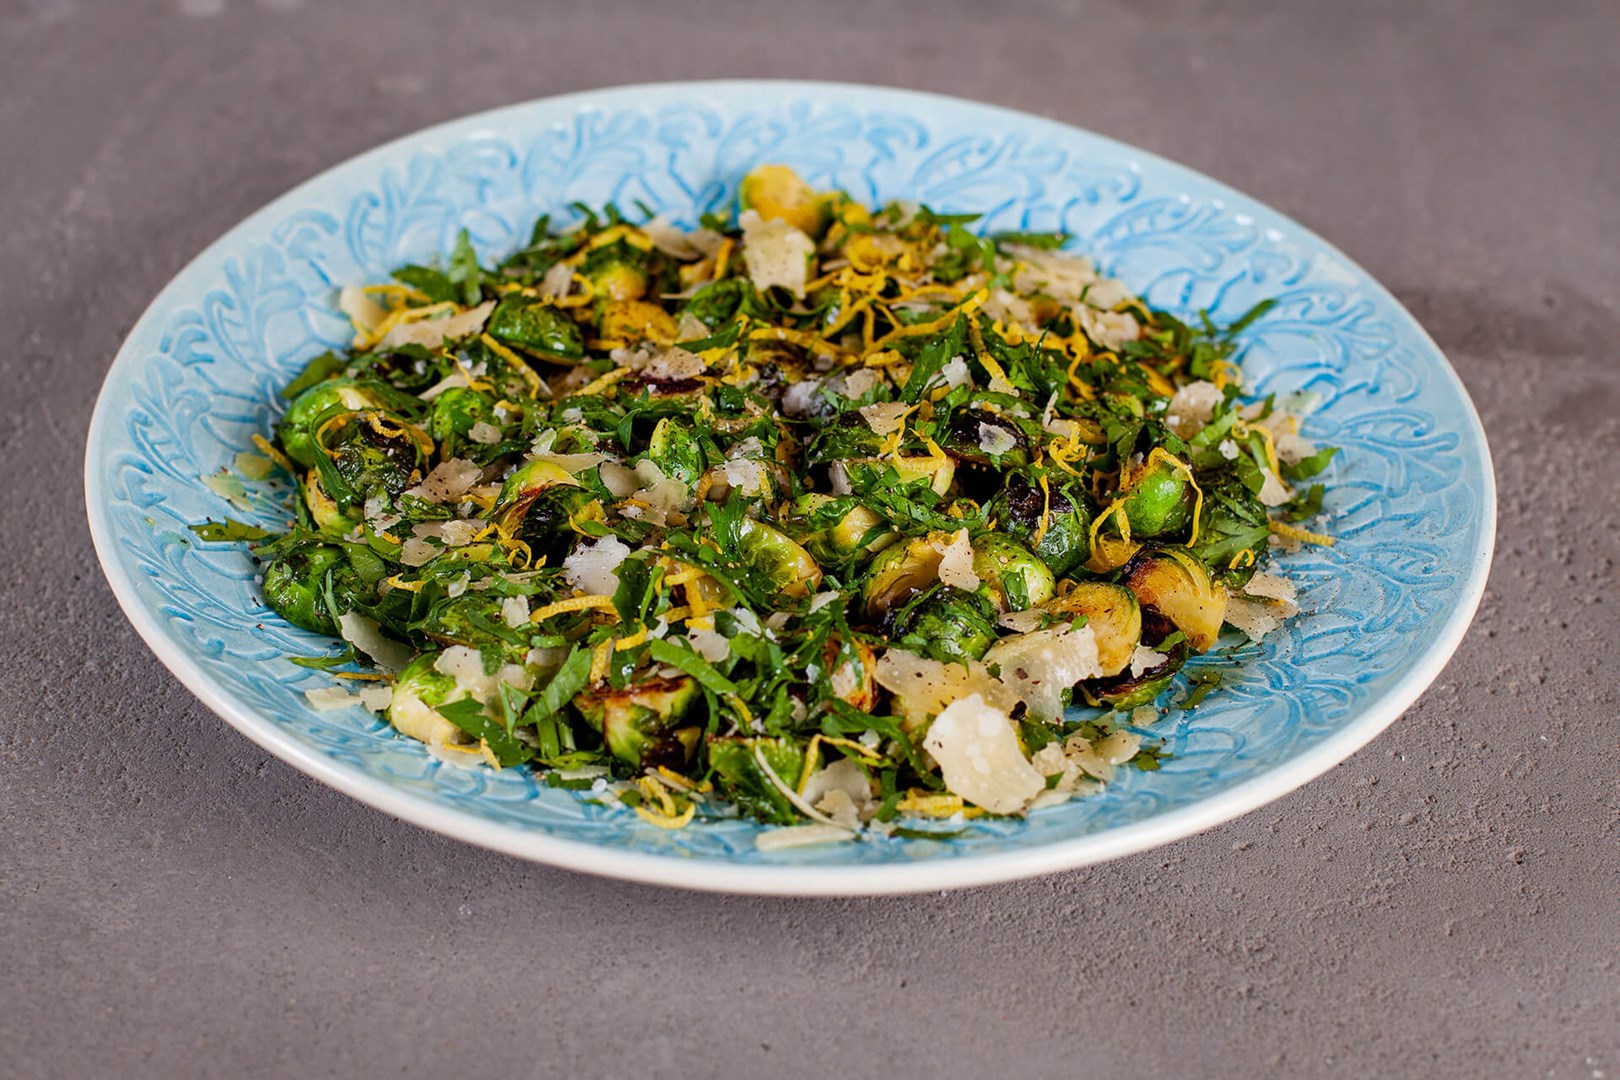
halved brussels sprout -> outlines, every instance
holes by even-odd
[[[741,279],[727,278],[707,285],[697,290],[687,302],[682,313],[692,315],[711,330],[716,330],[735,315],[745,296],[745,288]]]
[[[1026,438],[1017,423],[991,412],[973,409],[962,409],[952,417],[943,442],[943,449],[959,459],[983,465],[998,462],[1001,468],[1016,468],[1028,464],[1029,458]],[[990,451],[999,448],[995,454]]]
[[[361,521],[361,508],[356,506],[345,509],[332,499],[321,484],[318,472],[312,469],[306,475],[303,490],[304,503],[317,530],[327,536],[340,537],[346,535]]]
[[[1067,593],[1047,603],[1044,609],[1058,616],[1084,615],[1094,634],[1098,646],[1099,662],[1105,676],[1115,676],[1127,668],[1142,635],[1142,614],[1136,596],[1123,586],[1108,583],[1087,581],[1078,583]]]
[[[336,411],[352,412],[373,409],[399,410],[420,405],[415,399],[379,382],[336,377],[317,384],[306,390],[294,400],[277,426],[277,435],[288,458],[300,466],[311,467],[316,462],[315,427],[324,417]]]
[[[585,356],[585,344],[579,326],[567,312],[543,301],[514,293],[501,300],[492,313],[486,327],[487,334],[503,343],[520,348],[559,363],[577,362]]]
[[[767,164],[758,167],[744,177],[739,186],[739,202],[744,209],[753,209],[766,219],[779,219],[787,222],[813,238],[820,238],[831,221],[831,209],[836,196],[816,192],[789,167],[777,164]]]
[[[583,691],[572,700],[586,721],[601,734],[611,754],[632,766],[685,768],[702,735],[702,726],[694,714],[704,699],[697,683],[690,676],[680,675],[670,678],[651,678],[617,691],[608,686]]]
[[[506,512],[549,489],[559,487],[579,487],[579,481],[563,467],[551,461],[537,460],[528,462],[511,473],[504,481],[496,502],[496,513]]]
[[[400,672],[394,684],[392,698],[386,713],[388,720],[401,733],[434,746],[447,745],[469,747],[477,745],[478,740],[467,734],[436,711],[437,707],[473,696],[467,688],[462,687],[454,677],[438,671],[434,665],[440,653],[430,652],[417,657]]]
[[[988,517],[1003,531],[1027,545],[1045,562],[1055,576],[1066,576],[1090,556],[1089,534],[1092,517],[1080,491],[1053,486],[1050,493],[1050,507],[1041,489],[1015,474],[1009,477],[1006,484],[987,506]],[[1043,513],[1047,514],[1047,529],[1036,542]]]
[[[1208,650],[1218,638],[1226,609],[1227,597],[1225,591],[1214,586],[1204,565],[1185,548],[1162,548],[1139,557],[1130,567],[1125,582],[1142,606],[1155,609],[1185,634],[1192,649],[1200,653]]]
[[[1124,485],[1125,495],[1124,513],[1127,518],[1133,538],[1144,539],[1161,536],[1181,530],[1189,523],[1195,502],[1195,492],[1183,470],[1174,463],[1162,458],[1145,463]]]
[[[942,497],[948,493],[955,476],[955,462],[948,457],[938,458],[927,456],[906,456],[869,462],[875,466],[892,465],[903,483],[910,483],[919,479],[927,479],[932,490]]]
[[[434,399],[429,420],[429,433],[437,440],[453,448],[466,438],[474,426],[480,423],[498,424],[493,410],[494,404],[491,396],[465,387],[450,387]],[[456,456],[448,448],[443,456]]]
[[[854,459],[870,459],[881,449],[883,440],[857,412],[848,412],[841,415],[816,431],[806,447],[805,458],[808,464],[823,465]]]
[[[460,596],[434,605],[413,628],[427,637],[446,645],[463,645],[474,648],[510,644],[498,631],[506,629],[501,610],[502,597],[491,593],[468,592]]]
[[[807,550],[820,561],[835,563],[863,550],[868,556],[884,549],[898,539],[897,534],[883,528],[884,520],[869,509],[856,504],[835,523],[806,537],[803,542]],[[832,496],[811,493],[801,497],[798,504],[799,511],[807,517],[820,507],[834,501]]]
[[[914,596],[937,582],[941,553],[929,538],[915,538],[906,542],[888,547],[879,553],[868,568],[862,592],[863,607],[867,619],[874,624],[882,624],[892,610],[897,610]]]
[[[790,738],[748,737],[710,738],[707,745],[709,760],[717,784],[740,811],[766,823],[793,824],[800,820],[799,813],[758,763],[762,757],[778,782],[790,789],[796,789],[804,767],[805,748]]]
[[[616,241],[593,249],[580,265],[580,273],[592,282],[595,296],[608,301],[638,301],[651,291],[664,271],[663,258],[656,250],[645,250],[622,241]]]
[[[496,501],[495,520],[503,535],[519,539],[528,544],[535,559],[545,557],[553,566],[571,550],[576,535],[568,526],[570,516],[584,507],[592,497],[571,474],[555,463],[539,460],[527,463],[507,478]]]
[[[616,341],[635,342],[649,340],[657,344],[673,343],[677,330],[675,320],[659,305],[639,300],[618,300],[608,302],[603,306],[598,322],[598,332],[602,338]]]
[[[315,434],[315,444],[329,456],[338,474],[360,498],[380,489],[394,495],[419,482],[434,451],[434,441],[423,431],[391,414],[378,410],[338,413],[323,422]]]
[[[981,596],[941,584],[927,595],[899,610],[893,620],[892,634],[905,650],[945,662],[982,658],[998,638],[996,618],[987,601]]]
[[[311,542],[297,545],[283,551],[265,565],[262,590],[266,605],[295,626],[315,632],[336,636],[338,629],[334,615],[327,609],[326,592],[329,575],[333,599],[344,610],[351,610],[369,595],[369,589],[350,564],[343,549],[335,545]]]
[[[702,448],[691,433],[690,424],[671,417],[666,417],[658,421],[649,439],[646,457],[660,468],[664,475],[691,486],[704,471],[705,460]]]
[[[1020,610],[1045,603],[1054,596],[1055,581],[1052,571],[1024,545],[1003,533],[987,533],[973,540],[973,570],[988,591],[992,602],[1001,610]]]
[[[738,526],[738,551],[741,564],[767,582],[779,595],[790,598],[807,597],[819,584],[822,574],[818,564],[803,547],[775,528],[751,518],[743,517]]]
[[[1082,687],[1085,696],[1093,704],[1106,706],[1116,710],[1127,710],[1151,703],[1168,687],[1183,664],[1189,652],[1186,642],[1178,642],[1158,665],[1134,677],[1125,672],[1113,679],[1096,681]]]

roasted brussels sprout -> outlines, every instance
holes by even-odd
[[[1056,577],[1067,576],[1090,556],[1089,534],[1092,518],[1083,495],[1072,487],[1051,486],[1049,508],[1046,496],[1039,487],[1014,473],[987,506],[987,515],[1004,532],[1027,545],[1042,559]],[[1040,532],[1043,513],[1046,517],[1045,533]]]
[[[361,506],[355,505],[345,508],[340,506],[326,491],[316,470],[311,469],[306,475],[302,488],[303,499],[311,520],[317,530],[326,536],[341,537],[350,532],[361,520]]]
[[[513,734],[498,719],[501,707],[493,703],[502,683],[528,684],[521,668],[507,666],[496,678],[485,675],[477,653],[466,649],[458,660],[460,666],[470,661],[473,671],[459,677],[449,671],[462,669],[455,663],[446,668],[442,661],[457,651],[453,648],[442,653],[426,652],[408,664],[396,679],[387,716],[398,731],[437,747],[457,749],[478,755],[490,763],[503,766],[518,764],[533,758],[534,748]],[[478,708],[448,711],[449,705],[474,701]]]
[[[605,341],[633,343],[645,340],[666,345],[674,341],[677,329],[674,319],[658,305],[640,300],[615,300],[603,305],[598,322],[598,332]]]
[[[336,545],[312,542],[294,546],[278,554],[264,565],[263,596],[267,605],[293,625],[314,632],[334,635],[338,633],[337,616],[361,606],[370,594],[368,585],[350,564],[343,548]],[[340,610],[331,612],[328,596]]]
[[[744,517],[738,524],[738,555],[743,566],[768,584],[782,597],[802,598],[814,591],[823,576],[819,566],[806,550],[782,532],[755,519]]]
[[[461,686],[455,678],[436,670],[435,663],[440,653],[429,652],[417,657],[396,678],[391,701],[386,714],[391,724],[402,733],[434,746],[475,746],[478,742],[436,711],[437,707],[473,696],[471,691]]]
[[[338,412],[380,409],[398,412],[419,407],[420,401],[381,382],[343,378],[335,378],[318,383],[306,390],[295,399],[277,426],[277,435],[288,458],[296,464],[308,468],[315,464],[317,452],[315,441],[316,429],[331,415]]]
[[[591,281],[595,296],[607,301],[637,301],[651,293],[662,292],[668,272],[663,256],[654,249],[642,249],[621,240],[592,249],[582,263],[579,272]]]
[[[945,451],[962,460],[982,465],[996,464],[1003,468],[1019,468],[1028,464],[1029,456],[1026,437],[1020,427],[1010,419],[991,412],[975,409],[961,409],[952,417],[943,445]]]
[[[500,426],[493,410],[495,404],[490,395],[462,387],[453,387],[446,390],[433,400],[428,429],[433,438],[447,447],[444,457],[457,456],[475,425],[485,423]]]
[[[997,640],[998,630],[994,611],[984,597],[940,584],[900,609],[892,619],[892,633],[904,649],[946,662],[981,658]]]
[[[744,209],[753,209],[766,219],[779,219],[787,222],[813,238],[819,238],[826,230],[830,222],[836,197],[815,191],[791,169],[784,166],[771,164],[759,166],[743,178],[739,187],[739,202]]]
[[[972,567],[995,606],[1001,610],[1020,610],[1045,603],[1054,596],[1055,582],[1052,571],[1024,545],[1004,534],[987,532],[973,541],[974,554]]]
[[[665,476],[678,480],[690,487],[706,469],[703,449],[691,432],[689,423],[666,416],[656,424],[648,441],[646,458],[656,464]]]
[[[1048,602],[1043,608],[1058,617],[1083,615],[1092,629],[1098,646],[1100,666],[1107,677],[1115,676],[1128,667],[1142,635],[1142,613],[1136,597],[1130,590],[1115,584],[1088,581],[1078,583],[1068,592]]]
[[[866,618],[874,624],[883,624],[891,610],[897,610],[917,594],[928,588],[937,580],[941,554],[933,542],[926,538],[917,538],[888,547],[878,554],[867,570],[862,590],[863,607]]]
[[[605,686],[585,691],[574,697],[574,705],[589,724],[603,735],[605,744],[616,758],[633,766],[683,768],[697,746],[703,729],[695,714],[704,699],[697,683],[688,675],[646,679],[620,690]]]
[[[434,449],[433,440],[418,428],[390,414],[377,410],[339,413],[324,422],[316,433],[316,444],[330,459],[335,470],[350,490],[346,497],[335,487],[327,493],[340,505],[362,501],[371,493],[381,491],[396,495],[421,480]]]
[[[867,508],[855,505],[833,524],[810,534],[803,541],[805,547],[819,562],[838,563],[859,553],[872,555],[893,543],[898,536],[885,527],[884,520]],[[819,508],[835,501],[832,496],[811,493],[801,497],[798,509],[801,514],[808,518]]]
[[[1207,651],[1218,638],[1224,618],[1227,600],[1225,591],[1214,586],[1205,567],[1186,548],[1160,548],[1140,556],[1131,564],[1125,583],[1143,607],[1156,610],[1183,632],[1193,650],[1200,653]]]
[[[696,318],[712,331],[718,329],[736,314],[746,294],[746,287],[743,281],[733,278],[727,278],[701,287],[686,303],[683,312]]]
[[[569,519],[591,501],[591,496],[569,472],[552,462],[537,460],[522,466],[506,479],[496,500],[495,521],[503,534],[528,544],[535,559],[544,556],[553,566],[566,556],[573,546],[575,535],[569,527]]]
[[[790,824],[800,819],[797,811],[777,785],[795,789],[804,770],[805,748],[793,739],[760,737],[710,738],[707,745],[709,761],[717,784],[739,810],[766,823]],[[776,779],[774,783],[761,766],[762,759]]]
[[[560,363],[578,362],[585,356],[585,344],[579,326],[567,312],[545,301],[514,294],[502,299],[491,314],[485,330],[489,335],[502,343],[520,348],[548,360]]]
[[[1195,493],[1184,467],[1170,459],[1150,457],[1124,484],[1125,498],[1124,510],[1133,539],[1145,539],[1162,536],[1182,530],[1190,521],[1195,501]]]
[[[1182,641],[1172,647],[1161,662],[1135,676],[1126,671],[1112,679],[1098,680],[1082,688],[1089,702],[1118,710],[1127,710],[1151,703],[1170,685],[1189,652],[1186,641]]]

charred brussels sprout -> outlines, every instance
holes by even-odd
[[[316,470],[310,470],[302,485],[304,503],[314,527],[325,536],[340,537],[350,532],[361,520],[361,508],[358,504],[346,508],[340,505],[327,492]]]
[[[577,323],[564,311],[548,303],[513,294],[500,301],[491,315],[486,330],[490,336],[505,344],[521,348],[549,360],[565,363],[576,362],[585,356],[584,339]]]
[[[901,609],[893,620],[893,633],[900,645],[908,650],[945,662],[981,658],[997,640],[998,634],[994,612],[983,597],[947,586],[941,585]]]
[[[1151,703],[1169,686],[1189,653],[1188,644],[1181,640],[1165,654],[1160,662],[1134,676],[1126,672],[1113,679],[1097,681],[1083,688],[1088,699],[1094,703],[1118,710],[1127,710]]]
[[[819,566],[806,550],[782,532],[757,520],[744,517],[738,524],[738,554],[741,565],[766,582],[781,596],[795,598],[807,597],[818,585],[822,575]]]
[[[1142,635],[1143,622],[1141,610],[1136,597],[1130,590],[1118,585],[1101,582],[1079,582],[1069,592],[1048,602],[1043,609],[1059,617],[1084,616],[1092,629],[1097,643],[1100,666],[1106,676],[1116,676],[1128,666]]]
[[[803,746],[790,738],[711,738],[707,746],[709,760],[718,786],[742,812],[766,823],[791,824],[799,820],[799,814],[777,784],[795,790],[803,772],[805,753]]]
[[[887,548],[879,553],[868,568],[862,591],[863,608],[867,620],[875,624],[883,624],[891,610],[897,610],[937,580],[941,554],[936,545],[927,538],[917,538]]]
[[[313,467],[318,452],[315,443],[316,430],[331,414],[376,409],[401,411],[420,405],[417,400],[382,383],[337,377],[312,386],[295,399],[277,426],[277,435],[288,458],[302,467]]]
[[[1004,534],[987,533],[974,540],[973,570],[988,591],[991,601],[1002,610],[1019,610],[1046,603],[1054,595],[1055,581],[1051,570],[1024,545]]]
[[[1142,539],[1162,536],[1182,530],[1190,521],[1195,501],[1195,492],[1184,467],[1172,459],[1151,456],[1125,485],[1124,512],[1128,520],[1132,537]]]
[[[266,605],[293,625],[314,632],[334,635],[338,634],[337,615],[360,606],[369,593],[366,583],[350,564],[343,548],[336,545],[312,542],[298,545],[277,555],[264,568],[263,594]],[[332,603],[338,607],[337,613],[331,610]]]
[[[676,769],[684,768],[701,738],[702,724],[694,714],[704,699],[698,685],[690,676],[682,675],[671,678],[651,678],[618,691],[607,686],[583,692],[574,698],[574,704],[586,721],[602,735],[605,743],[615,758],[640,769],[661,766]]]
[[[496,501],[495,520],[503,535],[518,539],[529,545],[533,558],[545,557],[553,566],[572,549],[575,533],[569,528],[569,519],[591,502],[591,496],[569,472],[554,463],[541,460],[525,464],[507,478]]]
[[[379,490],[396,495],[421,480],[434,447],[432,439],[418,428],[387,413],[375,410],[340,413],[324,422],[316,434],[316,444],[329,458],[337,474],[349,488],[348,499],[334,486],[328,493],[340,504],[362,501],[369,494]]]
[[[1125,582],[1142,606],[1156,610],[1184,633],[1191,648],[1200,653],[1208,650],[1218,638],[1224,618],[1227,600],[1225,591],[1215,586],[1203,564],[1184,548],[1163,548],[1140,556],[1131,565]]]
[[[942,448],[959,459],[982,465],[996,464],[1005,468],[1019,468],[1028,464],[1029,456],[1026,436],[1015,422],[990,412],[966,408],[952,416]]]
[[[830,224],[836,196],[816,192],[791,169],[785,166],[772,164],[760,166],[743,178],[739,188],[739,200],[743,209],[754,209],[762,218],[782,220],[814,238],[819,238]]]
[[[1014,474],[987,507],[988,517],[1009,535],[1031,547],[1057,577],[1066,576],[1086,561],[1090,554],[1089,535],[1092,517],[1082,494],[1075,489],[1052,487],[1049,504],[1041,488]],[[1046,518],[1045,532],[1040,532],[1043,514]]]

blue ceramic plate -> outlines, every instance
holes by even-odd
[[[1486,443],[1474,408],[1439,349],[1388,292],[1337,251],[1287,218],[1203,176],[1128,146],[1037,117],[958,100],[889,89],[787,82],[717,82],[620,88],[536,101],[445,124],[364,154],[281,197],[211,246],[169,284],[133,329],[108,374],[90,429],[85,470],[89,517],[100,560],[124,611],[154,651],[191,691],[244,734],[302,771],[391,814],[479,845],[588,872],[711,890],[788,894],[901,892],[989,882],[1082,865],[1164,843],[1222,822],[1292,790],[1357,750],[1397,717],[1437,675],[1464,633],[1484,587],[1494,531],[1494,487]],[[1330,529],[1340,543],[1285,558],[1282,569],[1300,583],[1303,615],[1259,646],[1242,649],[1234,678],[1190,714],[1171,709],[1156,729],[1173,756],[1157,773],[1124,770],[1104,794],[1034,813],[1027,821],[972,824],[954,840],[876,840],[770,854],[756,852],[754,823],[722,818],[671,833],[537,782],[529,770],[475,771],[444,765],[361,709],[313,712],[302,693],[329,680],[285,659],[323,651],[326,641],[284,624],[261,604],[242,548],[194,544],[187,525],[227,514],[274,525],[276,495],[252,494],[245,512],[202,483],[271,426],[281,406],[276,393],[314,353],[346,343],[351,330],[334,306],[339,285],[383,281],[394,266],[439,257],[464,225],[486,256],[515,249],[541,211],[567,217],[570,202],[643,204],[687,222],[728,203],[742,174],[762,162],[786,162],[817,186],[843,188],[860,200],[914,199],[944,211],[987,211],[987,229],[1062,230],[1151,303],[1188,317],[1205,308],[1223,320],[1270,296],[1279,306],[1247,334],[1246,375],[1256,393],[1310,389],[1323,399],[1304,434],[1344,449],[1327,477]]]

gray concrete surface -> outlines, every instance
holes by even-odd
[[[0,4],[0,461],[0,654],[14,658],[0,698],[0,1075],[204,1075],[912,1076],[1353,1075],[1620,1077],[1620,869],[1615,456],[1620,450],[1620,9],[1613,2],[1326,5],[1145,0],[1079,9],[1054,3],[577,3],[3,0]],[[382,140],[474,109],[603,83],[728,75],[824,77],[942,90],[1056,116],[1174,157],[1253,193],[1337,242],[1406,301],[1452,357],[1483,412],[1498,461],[1502,533],[1490,591],[1476,625],[1442,679],[1385,736],[1301,792],[1209,834],[1091,870],[948,896],[804,903],[688,895],[591,879],[474,850],[369,811],[279,764],[204,710],[146,653],[101,582],[82,516],[79,455],[94,394],[123,333],[172,272],[234,222],[295,182]]]

